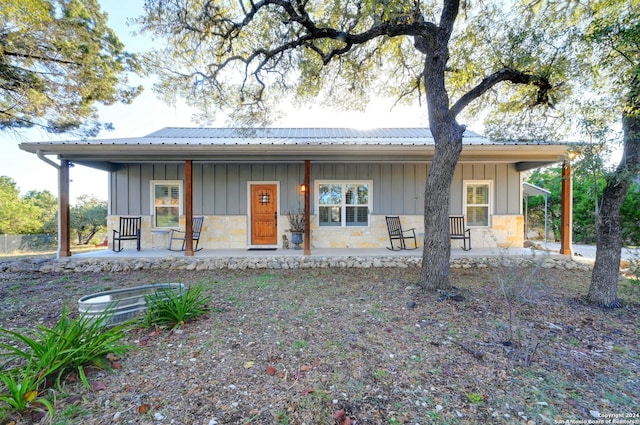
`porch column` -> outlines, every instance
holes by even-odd
[[[560,254],[571,256],[572,252],[571,244],[572,242],[572,183],[570,159],[564,157],[562,164],[561,205],[561,241]]]
[[[306,189],[304,193],[304,255],[311,255],[310,248],[310,191],[311,193],[310,184],[310,160],[305,160],[304,165],[304,185]]]
[[[68,160],[62,160],[59,169],[58,167],[59,174],[58,178],[59,188],[59,197],[58,204],[59,212],[58,217],[59,221],[58,226],[58,258],[71,256],[70,245],[70,219],[69,196],[69,184],[70,180],[69,175],[69,168],[72,166]]]
[[[194,256],[193,243],[193,235],[192,220],[193,216],[192,205],[192,160],[186,160],[185,163],[185,231],[185,256]]]

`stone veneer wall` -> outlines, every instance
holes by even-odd
[[[247,247],[247,217],[243,216],[205,216],[200,240],[199,247],[213,249],[242,249]],[[167,248],[169,241],[169,236],[170,230],[157,230],[152,228],[152,216],[142,216],[141,233],[141,245],[142,249],[156,248]],[[113,229],[118,229],[119,221],[119,216],[108,216],[107,221],[109,248],[111,248]],[[135,241],[123,241],[122,244],[127,249],[135,249]],[[185,218],[181,215],[180,224],[181,231],[185,228]]]
[[[515,248],[519,248],[523,247],[524,241],[524,217],[521,215],[493,215],[491,218],[491,228],[471,228],[471,234],[472,248],[507,248],[511,247]],[[452,241],[452,246],[456,246],[463,241]]]
[[[390,246],[385,217],[381,215],[371,215],[371,227],[318,227],[315,216],[311,215],[311,248],[381,248]],[[248,247],[248,218],[244,216],[205,216],[202,233],[199,246],[206,249],[243,249]],[[472,228],[471,233],[472,248],[522,247],[524,242],[524,217],[520,215],[493,215],[491,228]],[[141,245],[143,249],[156,248],[165,248],[168,244],[168,231],[153,230],[151,224],[151,216],[142,216]],[[422,215],[403,215],[401,221],[404,229],[414,228],[419,248],[423,245],[424,228]],[[289,226],[286,214],[280,214],[278,223],[279,229],[278,246],[282,248],[282,237],[286,236],[290,241],[291,235],[288,231]],[[111,248],[113,229],[117,229],[119,216],[109,216],[107,220],[109,245]],[[135,248],[135,241],[122,241],[126,249]],[[451,240],[453,248],[461,244],[461,240]],[[181,230],[184,226],[184,215],[181,219]]]
[[[373,215],[371,219],[371,226],[367,228],[319,228],[312,219],[312,248],[378,248],[390,246],[385,216]],[[523,247],[524,241],[524,217],[520,215],[492,215],[491,228],[471,228],[471,237],[472,247],[479,248],[492,248]],[[418,247],[423,246],[424,230],[424,220],[422,215],[400,216],[403,229],[415,228]],[[451,247],[457,247],[462,244],[462,240],[451,240]]]

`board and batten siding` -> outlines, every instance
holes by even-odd
[[[235,164],[201,163],[194,162],[192,167],[193,187],[193,211],[194,215],[244,216],[248,214],[247,197],[247,182],[280,181],[280,213],[284,214],[289,210],[296,211],[303,206],[303,198],[298,191],[298,187],[304,180],[304,165],[300,163],[277,163]],[[315,180],[334,180],[338,181],[369,180],[373,182],[373,215],[422,215],[424,202],[424,186],[430,166],[424,163],[311,163],[311,181],[313,189]],[[110,215],[151,215],[151,180],[184,180],[185,167],[183,163],[139,164],[124,164],[116,171],[110,173]],[[453,176],[450,209],[451,214],[461,214],[464,202],[464,180],[488,180],[493,182],[493,215],[521,215],[521,177],[512,164],[495,163],[468,164],[459,164]],[[312,195],[311,204],[314,212],[316,205]]]

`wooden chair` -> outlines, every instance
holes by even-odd
[[[450,239],[463,239],[463,250],[467,251],[471,249],[471,238],[470,229],[466,228],[464,216],[449,216],[450,230]],[[468,242],[468,248],[467,245],[467,240]]]
[[[399,216],[386,216],[386,221],[391,245],[390,250],[396,250],[394,247],[394,240],[400,240],[400,246],[397,250],[410,249],[417,249],[417,244],[416,237],[414,228],[403,230],[401,224]],[[414,248],[407,248],[405,241],[407,239],[413,239],[414,244]]]
[[[186,239],[186,231],[178,230],[171,230],[170,235],[169,250],[176,251],[185,251]],[[198,247],[200,236],[202,229],[204,216],[192,217],[192,238],[195,243],[194,251],[198,251],[202,249]],[[178,241],[182,241],[180,250],[176,249],[173,249],[172,245],[174,240]]]
[[[119,230],[113,229],[112,251],[119,252],[123,250],[121,242],[125,240],[137,240],[137,250],[140,251],[141,247],[141,217],[119,217]],[[118,247],[117,251],[115,244],[118,240]]]

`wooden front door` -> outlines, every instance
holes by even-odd
[[[277,202],[277,184],[252,184],[250,192],[251,214],[251,245],[277,245],[277,213],[278,209]]]

